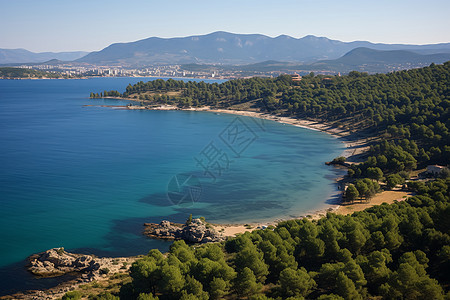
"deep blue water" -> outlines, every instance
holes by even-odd
[[[212,222],[240,222],[264,220],[287,216],[297,216],[322,207],[335,189],[333,181],[337,171],[323,164],[343,152],[343,143],[324,133],[246,117],[205,112],[167,111],[137,111],[99,107],[83,107],[87,104],[112,105],[129,103],[115,100],[88,100],[89,93],[112,89],[123,91],[127,85],[145,79],[139,78],[99,78],[83,80],[0,80],[0,291],[6,292],[48,284],[48,280],[35,280],[23,270],[24,260],[29,255],[54,247],[64,247],[69,250],[112,256],[142,254],[155,247],[166,251],[171,243],[144,238],[141,234],[144,222],[158,222],[162,219],[184,221],[191,212],[195,216],[204,216]],[[187,182],[188,189],[175,194],[173,182],[175,174],[178,180],[190,178]]]

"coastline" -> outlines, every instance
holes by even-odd
[[[151,107],[132,105],[134,106],[122,106],[122,108],[132,110],[172,110],[193,111],[219,113],[223,113],[251,117],[273,121],[280,123],[327,133],[342,141],[347,149],[343,152],[342,156],[348,158],[356,156],[366,151],[369,147],[365,145],[369,140],[357,133],[351,132],[345,129],[336,127],[321,121],[317,121],[280,116],[273,115],[269,113],[265,113],[254,111],[226,109],[217,109],[207,106],[199,107],[181,108],[171,105],[163,105]],[[115,97],[105,97],[108,99],[114,99],[141,102],[139,100]]]

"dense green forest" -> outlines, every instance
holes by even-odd
[[[62,78],[64,77],[60,74],[53,73],[36,70],[32,69],[22,68],[4,67],[0,67],[0,78]]]
[[[187,82],[171,80],[157,80],[128,86],[123,94],[113,91],[104,94],[142,100],[142,105],[169,103],[182,107],[205,105],[257,110],[271,113],[323,121],[374,138],[364,161],[349,168],[348,177],[352,182],[347,189],[347,200],[362,197],[368,199],[382,188],[389,189],[403,183],[416,195],[406,200],[389,205],[385,204],[346,216],[331,214],[316,221],[304,219],[286,221],[273,228],[253,231],[228,240],[224,243],[190,246],[181,241],[174,242],[166,256],[155,249],[132,265],[131,282],[125,283],[117,296],[123,299],[386,299],[449,299],[450,267],[450,179],[447,171],[438,177],[425,180],[408,181],[411,171],[432,164],[449,165],[450,154],[449,119],[450,100],[449,85],[449,62],[442,65],[432,65],[426,68],[375,75],[353,72],[346,76],[329,77],[309,75],[294,83],[289,76],[235,80],[222,83]]]

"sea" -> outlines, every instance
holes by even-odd
[[[90,92],[100,93],[105,90],[125,91],[126,85],[157,78],[94,78],[90,79],[44,80],[0,80],[0,295],[28,289],[48,288],[58,283],[62,278],[36,279],[25,270],[26,257],[56,247],[63,247],[68,251],[105,256],[126,256],[144,254],[155,248],[166,252],[172,242],[150,239],[142,235],[144,223],[165,221],[184,222],[191,213],[195,217],[203,216],[212,223],[239,223],[264,222],[301,216],[326,207],[335,200],[336,190],[335,178],[343,172],[323,164],[344,152],[344,144],[333,136],[322,132],[254,118],[214,112],[128,110],[123,108],[129,101],[109,99],[89,99]],[[208,82],[223,82],[215,80],[204,80]]]

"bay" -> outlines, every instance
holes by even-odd
[[[337,139],[325,133],[246,117],[206,112],[126,110],[83,105],[126,105],[128,101],[88,98],[90,92],[100,92],[104,90],[124,90],[129,83],[151,80],[155,78],[98,78],[82,80],[0,80],[0,241],[0,288],[3,292],[34,287],[39,284],[23,271],[24,259],[29,255],[55,247],[63,247],[67,250],[100,255],[119,256],[142,254],[155,247],[165,252],[171,243],[145,238],[142,234],[143,222],[158,222],[163,219],[182,222],[191,214],[206,217],[210,222],[225,223],[255,222],[300,215],[326,206],[326,202],[335,191],[334,179],[339,172],[323,164],[342,153],[344,146]],[[174,179],[192,178],[181,191],[174,191]],[[188,190],[189,194],[181,203],[173,191],[185,196]],[[213,155],[216,160],[205,170],[204,165]]]

